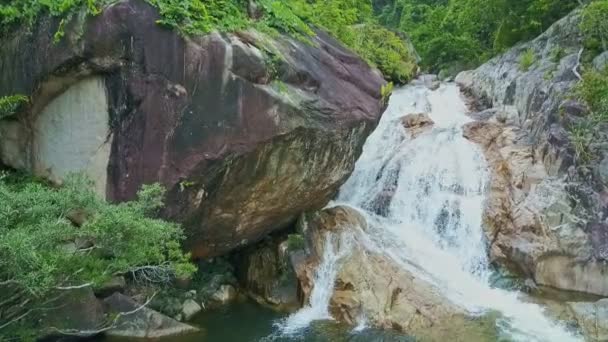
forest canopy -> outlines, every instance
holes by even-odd
[[[539,35],[553,23],[568,13],[581,3],[577,0],[377,0],[375,4],[375,10],[380,18],[380,22],[390,28],[408,33],[422,59],[423,67],[435,72],[442,70],[455,71],[474,67],[519,42],[529,40]]]

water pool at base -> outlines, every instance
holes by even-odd
[[[315,322],[309,327],[291,336],[280,336],[277,332],[276,324],[287,317],[287,314],[279,313],[248,300],[244,300],[224,307],[203,312],[190,323],[202,329],[200,333],[153,340],[160,342],[287,342],[295,341],[326,342],[411,342],[416,341],[414,338],[392,332],[381,331],[372,329],[355,332],[349,326],[331,321],[323,321]],[[135,339],[105,337],[98,342],[125,342],[142,341]]]

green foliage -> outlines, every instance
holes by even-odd
[[[145,0],[159,9],[162,18],[157,23],[177,30],[188,35],[202,34],[207,33],[215,29],[222,31],[232,31],[242,29],[249,24],[243,1],[235,0],[213,0],[209,1],[201,0]]]
[[[551,61],[555,63],[559,63],[561,59],[565,56],[565,52],[561,47],[557,46],[556,47],[552,49],[550,53]]]
[[[587,46],[599,45],[602,51],[608,51],[608,0],[599,0],[592,3],[585,8],[582,15],[581,29],[585,35],[587,42]],[[598,41],[598,45],[594,43]]]
[[[305,241],[302,235],[300,234],[288,234],[287,244],[289,251],[296,251],[304,249],[306,246]]]
[[[376,24],[367,24],[353,27],[355,38],[354,42],[349,46],[362,57],[380,70],[387,79],[399,84],[407,83],[415,74],[417,67],[415,60],[412,53],[401,38],[394,33]]]
[[[461,68],[471,68],[521,41],[529,40],[544,31],[554,22],[579,5],[577,0],[426,0],[377,0],[381,5],[376,8],[383,24],[408,33],[421,56],[425,67],[435,72],[444,69],[451,69],[455,65]]]
[[[576,89],[578,96],[587,103],[593,114],[603,117],[600,113],[608,112],[608,68],[600,72],[590,71],[584,73],[582,82],[580,82]]]
[[[0,180],[0,284],[9,281],[12,287],[21,289],[25,295],[38,299],[44,298],[61,287],[89,284],[93,287],[99,286],[116,274],[129,274],[136,277],[140,266],[156,267],[162,276],[158,281],[165,281],[175,276],[188,276],[196,270],[189,261],[189,257],[181,252],[180,243],[183,235],[179,226],[152,217],[163,205],[164,189],[157,185],[143,186],[136,201],[114,205],[109,204],[98,198],[92,189],[92,183],[82,175],[69,176],[61,187],[53,188],[42,182],[20,175],[2,173]],[[73,217],[87,218],[78,221]]]
[[[298,7],[292,7],[292,2],[294,2],[296,6],[302,5],[293,0],[288,1],[270,0],[259,0],[266,15],[262,19],[261,23],[271,28],[303,38],[314,35],[314,33],[308,25],[293,10],[295,8],[302,10]]]
[[[608,68],[601,72],[591,71],[587,72],[583,75],[583,79],[576,88],[577,97],[588,105],[590,110],[590,114],[580,122],[571,127],[570,134],[571,141],[575,149],[577,159],[583,164],[593,160],[595,153],[593,153],[593,144],[599,142],[602,137],[601,132],[608,124]]]
[[[60,17],[68,20],[81,8],[85,8],[87,14],[92,15],[96,15],[100,13],[100,8],[116,0],[13,0],[5,0],[0,6],[0,33],[6,33],[10,30],[18,26],[27,28],[31,28],[39,17],[44,14],[48,14],[54,17]],[[58,40],[62,38],[64,34],[63,29],[65,22],[62,20],[53,40]]]
[[[531,49],[527,49],[520,57],[519,62],[520,70],[524,71],[528,71],[533,64],[534,64],[536,60],[536,56],[533,50]]]
[[[264,19],[269,25],[283,31],[302,36],[308,36],[314,33],[308,28],[308,24],[325,30],[381,71],[386,78],[397,83],[405,83],[411,79],[416,69],[416,63],[412,53],[404,40],[393,32],[379,25],[373,14],[370,0],[296,0],[280,1],[281,5],[277,5],[278,0],[263,0],[262,3],[267,12],[274,14],[269,18]],[[275,9],[268,3],[274,3]]]
[[[393,83],[391,82],[390,82],[385,85],[382,85],[381,88],[381,100],[384,105],[386,105],[392,94],[394,87]]]
[[[577,124],[570,128],[570,140],[574,148],[575,156],[578,163],[583,165],[589,162],[593,159],[593,155],[591,151],[591,145],[595,135],[594,128],[591,126],[589,121],[585,121],[584,123]]]
[[[22,95],[13,95],[11,96],[0,97],[0,119],[2,119],[14,115],[21,107],[29,102],[29,97]]]

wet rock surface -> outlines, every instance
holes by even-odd
[[[261,304],[280,311],[295,311],[301,307],[301,300],[298,281],[295,270],[301,257],[302,252],[299,247],[289,246],[287,238],[275,238],[243,251],[238,258],[237,275],[242,286],[254,300]]]
[[[495,331],[494,323],[490,320],[468,318],[464,311],[442,296],[434,286],[410,272],[386,255],[367,249],[357,238],[358,230],[368,229],[366,219],[356,210],[348,207],[338,206],[312,214],[304,215],[299,223],[304,226],[310,249],[307,271],[298,273],[305,295],[310,296],[313,272],[319,262],[319,255],[323,255],[327,233],[334,237],[335,248],[346,248],[347,252],[340,264],[329,306],[332,317],[355,326],[363,317],[372,326],[404,332],[424,339],[433,340],[439,336],[453,336],[457,338],[464,336],[480,341],[490,340]]]

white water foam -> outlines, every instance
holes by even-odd
[[[480,148],[463,137],[461,126],[471,120],[466,116],[467,108],[456,85],[448,84],[434,92],[420,86],[409,86],[395,91],[388,109],[375,132],[369,138],[354,173],[341,190],[339,200],[359,209],[365,213],[373,228],[367,231],[367,247],[382,252],[416,275],[436,285],[447,299],[475,314],[498,310],[503,317],[498,323],[505,337],[517,341],[576,341],[580,339],[546,316],[541,306],[521,301],[519,293],[491,287],[487,246],[482,226],[482,219],[486,190],[490,177],[487,165]],[[413,140],[400,125],[402,115],[426,111],[435,122],[434,128]]]
[[[366,248],[386,255],[418,277],[434,284],[447,299],[464,308],[473,316],[492,311],[500,312],[502,317],[497,323],[501,332],[510,341],[580,341],[580,337],[567,331],[564,327],[548,318],[541,306],[521,301],[519,293],[491,287],[487,246],[482,226],[482,219],[486,190],[490,176],[486,162],[480,148],[462,137],[462,125],[471,120],[466,116],[467,108],[456,85],[447,84],[434,91],[415,85],[395,90],[387,110],[374,133],[369,137],[353,174],[340,191],[338,202],[357,208],[368,220],[368,229],[356,237]],[[327,241],[323,262],[317,271],[311,304],[289,318],[281,327],[284,332],[296,332],[315,320],[330,318],[327,310],[340,260],[345,256],[344,249],[334,250]],[[401,118],[408,113],[428,113],[436,123],[431,130],[412,139],[401,125]]]
[[[333,294],[334,284],[339,269],[340,261],[350,253],[351,247],[351,238],[347,233],[339,236],[329,233],[325,235],[325,240],[323,254],[320,264],[315,272],[314,281],[314,287],[311,292],[309,304],[290,316],[284,321],[277,324],[281,334],[286,335],[291,335],[296,334],[310,325],[313,321],[333,319],[328,310],[330,300]]]

